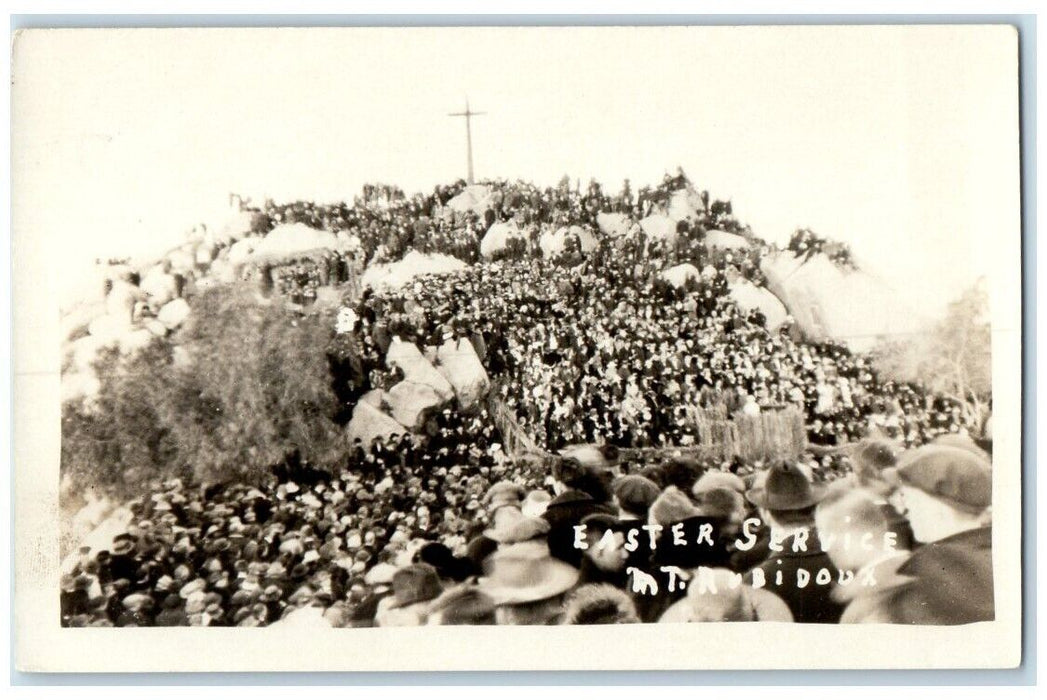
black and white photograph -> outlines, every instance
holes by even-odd
[[[1018,111],[1018,33],[1010,26],[768,26],[25,30],[14,38],[12,94],[17,653],[24,670],[348,670],[550,668],[1012,668],[1021,658],[1021,214]]]

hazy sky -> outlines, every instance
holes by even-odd
[[[156,254],[180,242],[186,229],[221,212],[229,192],[331,201],[351,198],[365,181],[393,182],[412,192],[465,175],[464,124],[446,113],[461,110],[467,94],[474,109],[487,112],[473,122],[476,177],[522,178],[552,185],[564,174],[617,187],[628,176],[637,188],[682,165],[697,186],[733,203],[736,215],[766,239],[783,241],[800,225],[850,243],[864,265],[907,294],[917,309],[934,311],[980,274],[994,237],[1019,235],[1015,227],[995,215],[1018,201],[1016,42],[1007,28],[827,28],[325,30],[60,32],[23,36],[15,52],[14,153],[16,225],[58,247],[64,255],[54,271],[67,298],[95,256]]]

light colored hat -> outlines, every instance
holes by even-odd
[[[744,481],[736,475],[729,472],[713,471],[706,471],[696,482],[692,488],[692,494],[696,497],[705,492],[721,488],[735,491],[740,494],[744,494],[746,490]]]
[[[775,594],[764,589],[755,589],[743,583],[740,575],[725,569],[707,569],[702,567],[688,583],[687,596],[670,607],[659,619],[659,623],[684,622],[744,622],[769,621],[792,622],[793,617],[786,603]],[[707,585],[699,584],[704,580]]]
[[[533,540],[502,547],[487,559],[484,566],[487,575],[479,579],[478,588],[492,598],[496,605],[508,605],[528,603],[551,598],[566,592],[577,583],[579,576],[577,569],[551,556],[546,541]]]

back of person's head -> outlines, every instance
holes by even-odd
[[[883,555],[885,539],[890,527],[886,514],[873,493],[861,488],[849,488],[842,483],[830,487],[825,497],[816,507],[815,522],[820,536],[823,540],[831,535],[836,545],[828,548],[829,557],[838,568],[856,570]]]
[[[616,480],[613,484],[614,495],[621,510],[640,519],[646,519],[651,506],[660,494],[661,488],[648,478],[638,475],[627,475]]]
[[[563,624],[618,624],[639,623],[640,619],[633,601],[625,592],[609,584],[588,584],[578,588],[569,596],[566,602]]]
[[[570,480],[563,480],[564,484],[569,488],[584,492],[598,502],[603,503],[610,502],[612,498],[612,491],[613,475],[609,470],[592,467],[580,466],[575,473],[567,475]]]
[[[555,624],[559,622],[564,610],[564,595],[561,594],[550,598],[526,603],[501,605],[496,608],[495,615],[496,625],[544,625]]]
[[[685,458],[674,458],[664,463],[661,468],[663,477],[663,487],[674,486],[685,492],[690,492],[695,483],[702,473],[701,465],[696,460]]]
[[[581,477],[583,470],[583,465],[576,459],[568,457],[556,461],[553,465],[552,472],[552,476],[554,480],[564,485],[569,487],[571,483]]]
[[[729,523],[740,524],[746,512],[745,500],[740,492],[730,489],[717,487],[698,493],[695,498],[699,510],[702,515],[707,517],[722,518]]]
[[[884,470],[895,466],[897,459],[896,452],[892,446],[881,440],[866,440],[858,445],[852,455],[851,460],[859,483],[865,486],[882,482],[883,478],[882,474]]]
[[[427,625],[495,625],[495,605],[491,598],[473,586],[460,586],[448,590],[433,601],[428,608]]]

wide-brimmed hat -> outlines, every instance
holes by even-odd
[[[933,497],[946,502],[964,511],[980,512],[991,506],[992,494],[992,480],[991,469],[983,458],[969,450],[954,446],[932,444],[908,451],[901,456],[897,467],[885,470],[884,477],[889,483],[914,487]]]
[[[772,467],[769,471],[763,485],[745,492],[746,498],[755,505],[771,510],[787,511],[792,510],[800,510],[811,507],[821,501],[825,494],[825,488],[813,485],[796,464],[784,463]]]
[[[528,603],[548,599],[564,593],[578,583],[579,571],[570,565],[551,556],[547,542],[538,539],[502,547],[486,560],[484,566],[486,576],[479,579],[478,584],[481,591],[491,597],[497,606]]]
[[[521,511],[513,511],[515,514],[509,518],[504,518],[499,521],[496,527],[484,531],[484,536],[501,544],[511,544],[528,541],[546,535],[550,529],[549,522],[543,518],[525,516]]]

